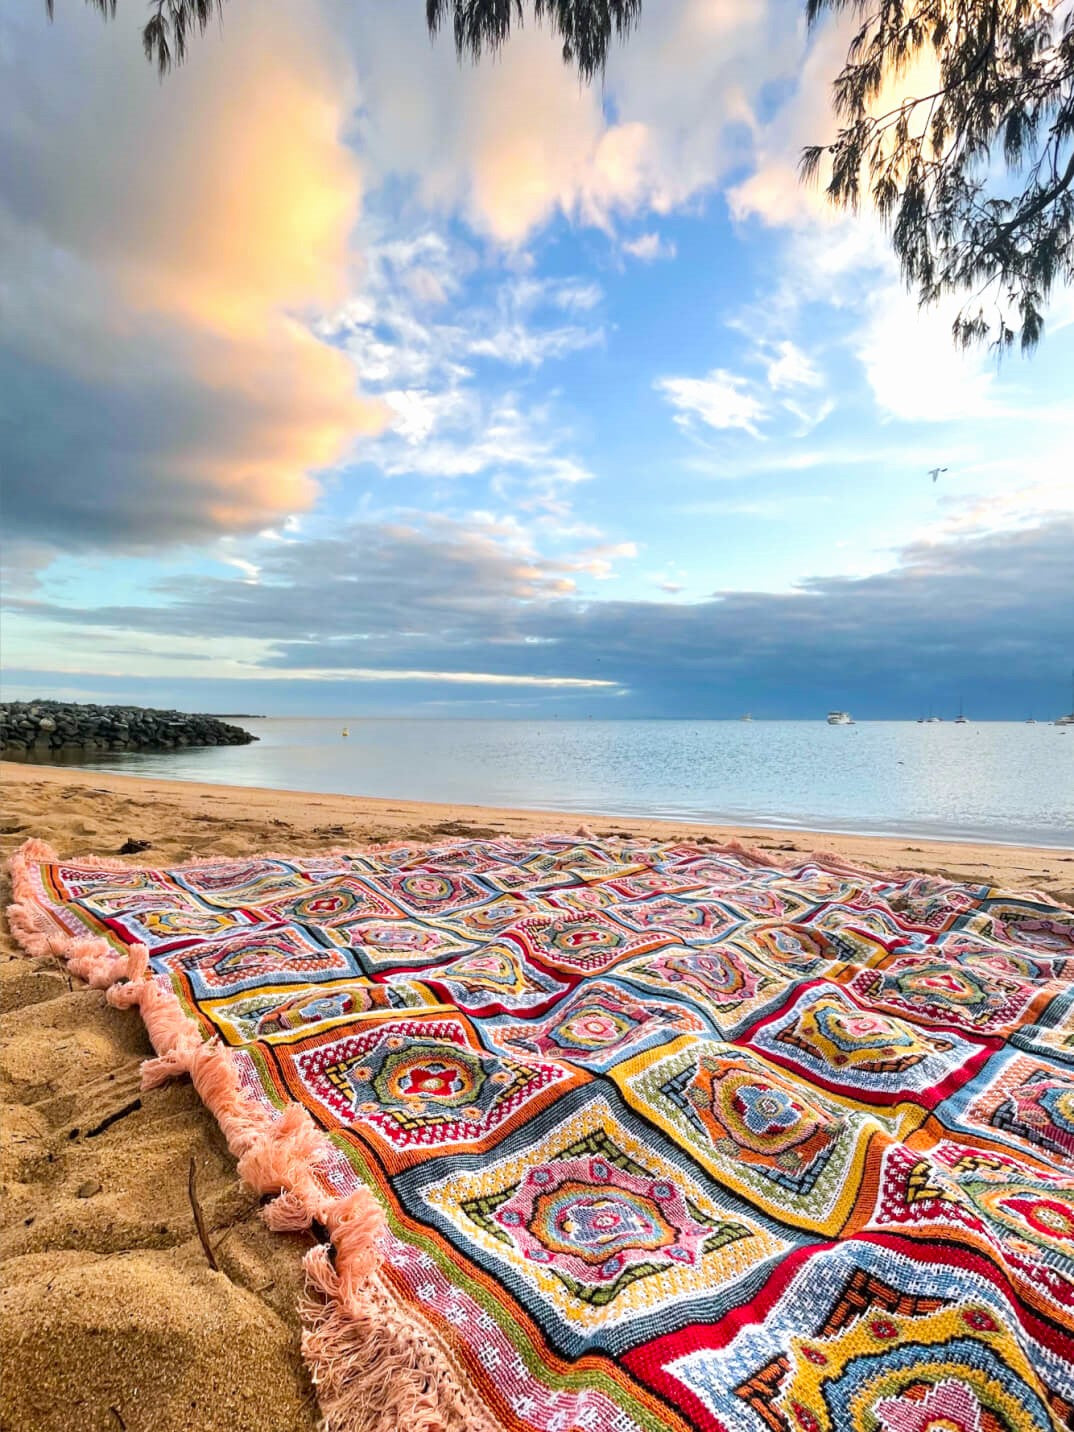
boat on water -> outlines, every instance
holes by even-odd
[[[826,717],[828,725],[847,725],[854,724],[851,717],[846,711],[830,711]]]
[[[959,713],[954,724],[968,724],[968,718],[965,717],[963,710],[963,702],[960,694]]]
[[[748,713],[741,716],[740,720],[744,722],[752,722],[753,720],[752,714]]]
[[[344,727],[341,732],[342,737],[349,737],[350,733],[348,727]]]
[[[1072,692],[1072,705],[1070,713],[1060,716],[1055,720],[1054,725],[1059,726],[1074,726],[1074,670],[1072,670],[1071,686]]]

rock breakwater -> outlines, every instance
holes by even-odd
[[[127,706],[107,706],[43,700],[0,704],[0,749],[5,755],[41,757],[68,752],[161,750],[191,747],[247,744],[258,739],[248,731],[209,715]]]

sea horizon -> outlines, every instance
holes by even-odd
[[[617,719],[448,717],[259,717],[230,717],[259,738],[253,745],[136,752],[88,752],[44,763],[148,777],[325,794],[529,810],[795,830],[1074,849],[1074,745],[1067,741],[1069,728],[1019,722],[872,720],[834,728],[819,719]]]

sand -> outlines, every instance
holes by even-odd
[[[0,1425],[7,1432],[156,1431],[313,1432],[317,1405],[301,1362],[295,1305],[308,1236],[270,1234],[259,1220],[256,1198],[242,1188],[217,1127],[186,1082],[141,1094],[137,1066],[151,1052],[137,1013],[112,1010],[100,993],[75,984],[51,962],[23,958],[5,929],[0,960],[0,1055],[2,1227],[0,1234],[0,1332],[3,1360]],[[780,860],[818,849],[879,869],[913,868],[976,883],[1040,891],[1074,906],[1074,851],[818,834],[589,817],[200,785],[4,763],[0,850],[5,856],[31,834],[46,839],[64,855],[117,854],[128,839],[151,843],[132,864],[271,850],[314,851],[350,843],[576,829],[582,822],[600,835],[627,833],[721,842],[736,838],[772,851]],[[187,1183],[193,1158],[200,1201],[220,1271],[211,1271],[195,1230]]]

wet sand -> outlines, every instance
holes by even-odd
[[[260,1222],[256,1198],[241,1187],[220,1133],[186,1082],[142,1094],[137,1067],[151,1052],[137,1012],[112,1010],[99,992],[77,985],[52,962],[21,957],[5,928],[0,949],[0,1054],[2,1229],[0,1236],[0,1305],[3,1367],[0,1425],[7,1432],[143,1432],[193,1428],[217,1432],[314,1432],[317,1405],[301,1362],[296,1303],[307,1236],[271,1234]],[[7,855],[31,835],[46,839],[63,855],[116,855],[128,839],[150,843],[131,863],[172,863],[204,856],[287,849],[296,853],[369,842],[577,829],[721,843],[737,838],[783,859],[818,850],[878,869],[912,868],[968,882],[1039,891],[1074,906],[1074,851],[639,821],[201,785],[4,762],[0,854]],[[195,1160],[197,1195],[220,1268],[212,1272],[197,1236],[187,1184]]]

